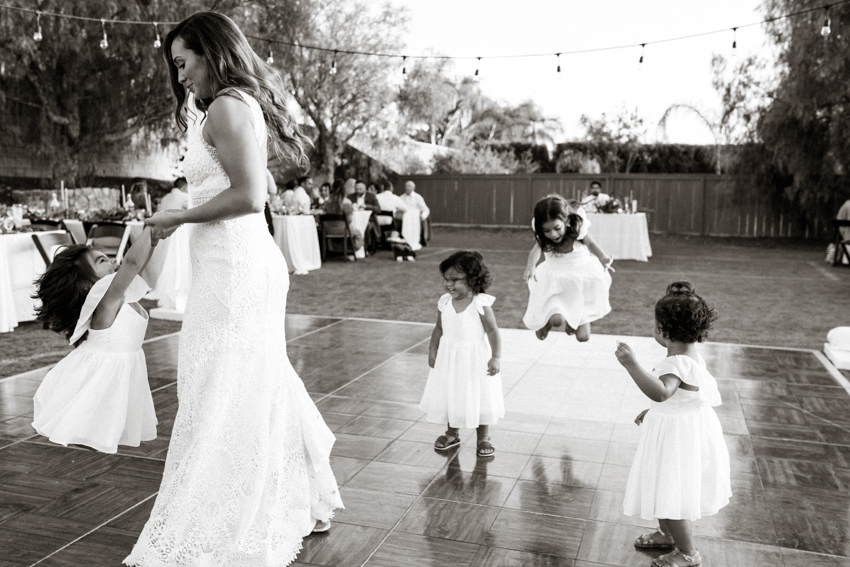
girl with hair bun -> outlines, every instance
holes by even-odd
[[[691,524],[702,517],[715,514],[728,503],[731,496],[729,455],[720,423],[713,407],[722,404],[717,383],[696,348],[696,343],[703,341],[716,317],[714,311],[694,290],[689,282],[673,282],[655,306],[655,340],[667,349],[667,356],[650,372],[643,368],[628,345],[620,342],[615,354],[642,392],[652,400],[650,408],[637,415],[635,423],[643,428],[628,480],[624,502],[624,513],[649,520],[657,519],[659,527],[653,532],[641,535],[635,542],[635,547],[647,549],[671,549],[670,553],[652,560],[652,567],[696,567],[703,561],[694,543]]]
[[[582,207],[557,195],[549,195],[536,203],[532,225],[536,242],[529,256],[528,266],[524,275],[529,288],[529,301],[523,321],[527,328],[535,330],[538,339],[544,340],[552,329],[563,329],[569,334],[574,334],[581,343],[590,339],[590,323],[601,318],[610,312],[609,295],[613,257],[606,255],[586,233],[590,224]]]

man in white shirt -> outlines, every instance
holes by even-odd
[[[310,214],[311,204],[311,199],[305,187],[308,180],[312,183],[312,179],[308,176],[305,176],[298,179],[297,185],[293,191],[293,194],[290,200],[291,204],[289,211],[290,214]]]
[[[395,216],[401,217],[407,211],[407,207],[400,197],[394,194],[392,185],[388,181],[383,187],[382,191],[376,195],[381,211],[391,212]],[[385,216],[378,216],[377,221],[380,226],[387,226],[393,223],[393,218]]]
[[[180,210],[187,209],[189,204],[188,187],[187,180],[183,177],[175,180],[173,189],[161,199],[159,206],[159,210],[163,211],[170,210]]]
[[[405,193],[400,198],[407,208],[407,210],[402,219],[402,235],[414,251],[421,249],[421,222],[429,217],[430,211],[421,195],[415,192],[415,183],[409,180],[405,182]]]
[[[400,197],[402,201],[406,206],[408,210],[418,210],[421,221],[428,218],[430,214],[430,210],[427,206],[422,196],[415,192],[415,183],[409,180],[405,182],[405,193]]]

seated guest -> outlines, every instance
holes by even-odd
[[[286,213],[291,213],[296,207],[294,198],[295,194],[294,190],[296,185],[295,181],[291,180],[292,181],[287,182],[286,187],[282,194],[283,204],[286,210]]]
[[[309,214],[311,207],[311,199],[305,187],[308,180],[312,188],[312,178],[305,176],[297,179],[297,184],[293,191],[293,195],[291,199],[292,207],[288,209],[289,214]]]
[[[395,216],[401,217],[407,211],[407,207],[400,197],[394,194],[392,183],[386,182],[383,186],[381,192],[376,195],[381,211],[390,212]],[[385,216],[378,216],[377,221],[379,226],[388,226],[394,224],[393,219]]]
[[[331,186],[329,182],[324,182],[321,186],[319,190],[319,198],[315,204],[315,208],[321,208],[324,203],[328,200],[330,193]]]
[[[377,194],[378,191],[375,183],[370,183],[367,188],[367,192],[374,194]]]
[[[188,189],[188,184],[185,177],[179,177],[174,183],[172,190],[161,199],[159,205],[158,210],[166,211],[167,210],[180,210],[187,209],[189,204]]]
[[[349,198],[357,210],[369,210],[376,212],[381,210],[380,204],[375,194],[366,191],[366,184],[362,181],[357,180],[355,184],[355,191]]]
[[[331,189],[329,198],[325,203],[323,209],[326,214],[344,214],[347,218],[353,241],[355,250],[360,249],[363,245],[363,234],[352,226],[354,208],[351,202],[344,194],[345,189],[344,184],[341,180],[335,180]]]
[[[400,197],[407,208],[407,210],[402,219],[402,234],[414,251],[421,249],[421,222],[429,217],[430,211],[421,195],[415,192],[415,184],[412,180],[405,181],[405,193]]]

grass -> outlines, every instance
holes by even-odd
[[[850,268],[833,268],[824,262],[825,242],[652,235],[653,256],[649,262],[616,261],[611,292],[612,313],[591,326],[594,333],[649,336],[653,325],[653,306],[671,280],[686,279],[694,284],[699,293],[716,306],[718,320],[710,336],[710,341],[773,346],[821,349],[831,328],[850,324]],[[532,241],[528,230],[437,227],[431,244],[422,250],[416,263],[396,263],[386,250],[361,262],[349,263],[329,258],[322,269],[303,276],[291,276],[287,312],[296,314],[383,319],[434,323],[437,299],[443,293],[438,263],[455,249],[476,249],[481,251],[494,277],[490,292],[498,298],[493,308],[501,328],[521,328],[528,292],[521,278]],[[69,351],[64,339],[34,323],[22,324],[14,333],[0,335],[0,378],[57,361]],[[151,320],[147,337],[178,331],[179,323]]]

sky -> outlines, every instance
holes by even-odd
[[[667,108],[676,103],[690,104],[710,115],[720,112],[720,98],[712,86],[711,62],[713,54],[732,55],[733,27],[761,21],[765,17],[759,10],[760,0],[512,0],[390,0],[411,10],[405,55],[435,53],[454,56],[484,57],[479,71],[481,90],[489,97],[513,104],[532,98],[548,116],[559,117],[564,131],[555,141],[583,138],[584,130],[578,121],[583,114],[596,118],[616,115],[621,109],[636,110],[644,120],[648,142],[665,139],[657,124]],[[672,143],[710,144],[715,140],[705,124],[686,112],[677,112],[668,124],[666,139]],[[562,79],[558,80],[554,53],[643,43],[720,29],[729,30],[721,34],[646,46],[643,66],[638,63],[641,53],[640,47],[560,57]],[[770,51],[762,25],[737,30],[738,60],[752,53],[768,55]],[[475,59],[455,61],[454,68],[457,76],[475,74]],[[512,55],[529,53],[552,53],[548,57],[487,60],[488,55]]]

